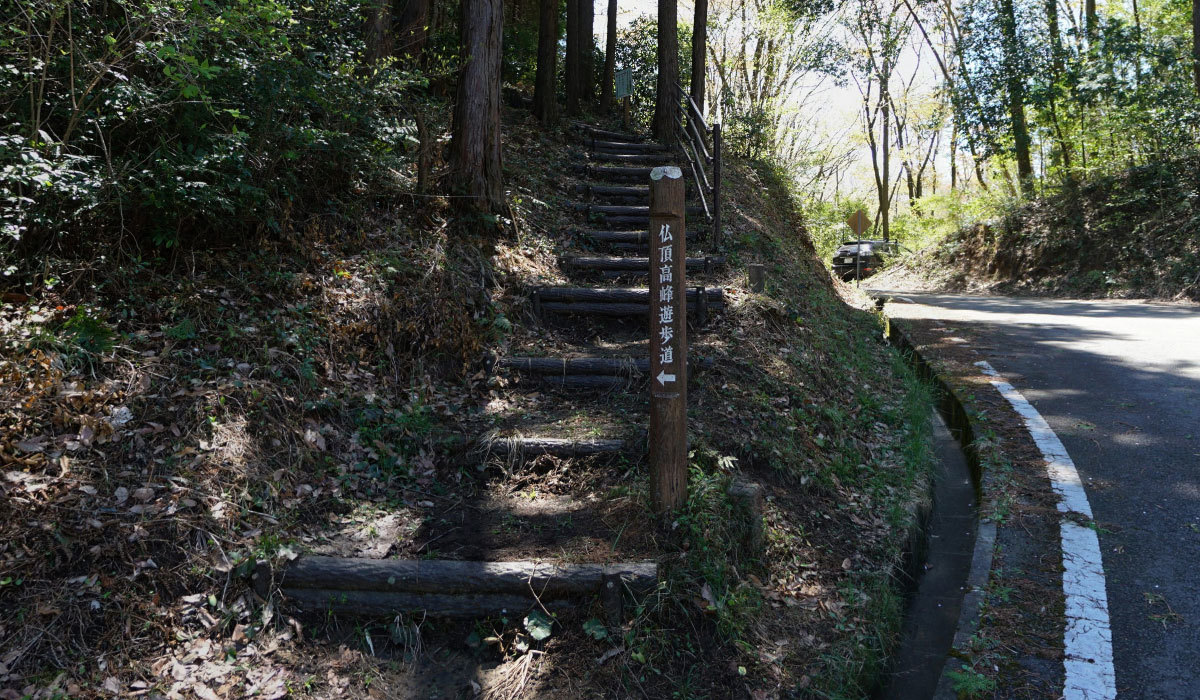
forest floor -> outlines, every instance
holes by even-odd
[[[127,242],[24,262],[0,307],[0,697],[475,697],[565,696],[863,697],[878,684],[901,622],[902,600],[896,577],[904,544],[930,480],[929,394],[883,337],[876,313],[818,264],[786,189],[768,173],[733,159],[726,178],[730,270],[713,283],[724,288],[727,309],[692,343],[692,352],[714,360],[690,385],[691,500],[671,528],[651,519],[641,457],[616,465],[543,458],[517,471],[460,448],[464,442],[530,425],[554,426],[562,436],[645,431],[644,385],[598,397],[527,387],[488,370],[491,358],[528,351],[551,354],[561,329],[536,322],[527,295],[535,285],[563,283],[555,258],[574,247],[566,208],[570,139],[513,110],[505,114],[505,164],[513,210],[493,240],[473,237],[441,198],[416,194],[380,204],[359,222],[322,216],[298,223],[285,239],[169,251],[140,250]],[[597,634],[588,608],[564,614],[550,638],[533,644],[515,619],[448,624],[408,617],[376,622],[297,616],[284,598],[260,599],[246,582],[256,560],[288,560],[307,551],[371,557],[536,558],[577,561],[653,558],[669,572],[664,586],[620,629]],[[767,549],[757,558],[736,551],[725,490],[734,476],[752,478],[766,488]],[[750,294],[742,271],[750,261],[768,264],[767,292]],[[596,506],[575,515],[570,502]]]

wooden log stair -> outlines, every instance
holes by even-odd
[[[648,331],[649,291],[646,287],[607,286],[613,279],[647,275],[648,179],[653,166],[678,161],[678,154],[641,136],[577,124],[576,135],[586,149],[585,160],[571,169],[583,179],[566,193],[580,197],[573,207],[580,222],[572,241],[580,247],[558,258],[561,269],[580,285],[544,287],[528,290],[535,318],[552,327],[592,324],[640,337],[641,354],[618,355],[585,341],[558,356],[501,357],[491,363],[491,372],[515,377],[517,387],[528,385],[552,392],[644,391],[649,367],[644,340]],[[654,561],[567,563],[527,560],[383,559],[349,558],[306,555],[276,570],[261,564],[254,574],[255,588],[264,598],[279,592],[287,603],[306,613],[392,618],[399,614],[449,618],[471,618],[502,615],[518,619],[531,610],[572,610],[588,599],[598,600],[610,625],[622,623],[625,600],[643,596],[657,587],[658,567]],[[645,438],[636,434],[591,436],[492,434],[462,442],[470,454],[517,465],[548,456],[563,460],[587,460],[620,455],[636,464],[642,460]],[[700,277],[725,265],[725,257],[695,249],[706,239],[704,209],[689,206],[687,224],[689,286],[686,301],[693,332],[701,332],[705,324],[725,307],[723,289],[706,287]],[[689,358],[690,374],[704,371],[712,362],[695,356]],[[588,228],[599,220],[605,228]]]

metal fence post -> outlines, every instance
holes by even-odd
[[[712,219],[713,233],[713,244],[720,247],[723,243],[723,232],[721,228],[722,218],[721,189],[722,167],[722,139],[721,126],[718,122],[712,128],[713,146],[714,150],[713,157],[713,215]]]

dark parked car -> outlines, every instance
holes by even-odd
[[[853,280],[858,273],[865,278],[879,271],[887,258],[902,251],[902,247],[896,241],[870,240],[844,242],[832,256],[832,271],[844,280]]]

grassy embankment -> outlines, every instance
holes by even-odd
[[[1023,202],[1003,201],[985,195],[966,209],[958,205],[939,210],[918,228],[925,233],[914,235],[926,248],[905,263],[906,270],[941,288],[1084,297],[1200,299],[1200,212],[1197,208],[1196,174],[1198,161],[1194,157],[1131,168],[1116,174],[1095,177],[1072,186],[1060,186]]]
[[[250,561],[302,552],[339,530],[380,551],[420,551],[413,539],[435,503],[450,502],[499,479],[524,488],[549,488],[546,474],[484,474],[440,455],[444,439],[479,427],[489,405],[513,401],[517,390],[483,371],[486,353],[514,346],[535,326],[525,295],[529,285],[561,279],[553,259],[568,241],[563,201],[564,138],[515,111],[506,115],[506,157],[513,213],[489,241],[472,237],[439,198],[416,196],[415,167],[395,174],[404,193],[371,205],[361,219],[311,218],[264,242],[129,253],[99,236],[94,247],[12,262],[14,283],[2,309],[4,498],[0,514],[0,645],[0,688],[65,691],[73,696],[203,687],[223,697],[257,688],[263,696],[391,693],[412,686],[418,647],[406,626],[350,624],[347,648],[327,642],[335,622],[293,622],[278,602],[263,603],[244,584]],[[569,618],[542,644],[538,678],[603,692],[703,693],[736,686],[764,692],[860,698],[874,683],[899,627],[902,604],[893,577],[917,504],[928,496],[928,395],[896,353],[883,343],[875,314],[848,306],[817,260],[786,190],[766,172],[736,161],[728,169],[728,309],[696,343],[716,364],[693,380],[691,499],[671,529],[647,532],[661,550],[666,584],[623,629],[596,640]],[[725,487],[737,473],[766,487],[767,546],[761,557],[744,551]],[[521,662],[519,621],[485,623],[502,643],[473,647],[428,625],[425,642],[503,670]],[[626,483],[604,495],[647,510],[644,471],[636,462],[617,477]],[[768,262],[767,293],[749,294],[741,270],[755,261]],[[389,638],[410,655],[384,660],[369,654]],[[431,130],[446,127],[445,106],[431,120]],[[571,482],[560,489],[580,496],[587,486]]]

